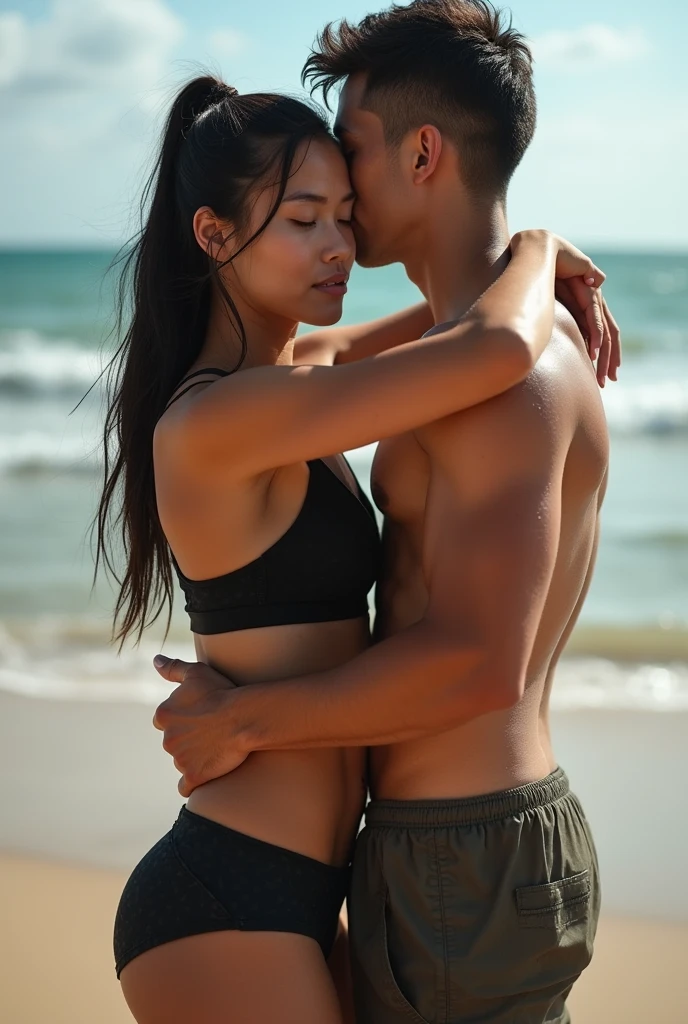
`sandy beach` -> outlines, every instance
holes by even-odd
[[[5,783],[0,830],[0,897],[3,913],[0,928],[0,1020],[5,1024],[123,1024],[131,1019],[121,997],[112,966],[111,933],[116,904],[130,866],[171,824],[181,803],[175,789],[176,774],[149,723],[154,701],[49,699],[0,690],[0,771]],[[688,710],[659,711],[582,707],[555,712],[553,720],[556,748],[585,806],[597,840],[603,881],[604,906],[595,959],[574,992],[571,1003],[575,1024],[634,1024],[683,1020],[683,975],[688,958],[688,893],[683,879],[688,830],[685,758],[688,747]]]
[[[125,876],[122,872],[75,867],[4,856],[0,860],[0,897],[4,910],[2,953],[0,964],[0,1016],[5,1024],[125,1024],[132,1019],[120,994],[111,960],[111,923]],[[688,926],[605,916],[600,923],[595,959],[574,990],[570,1003],[574,1024],[649,1024],[656,1021],[680,1022],[685,1016],[683,975],[688,958]]]

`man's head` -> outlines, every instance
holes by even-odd
[[[428,192],[451,168],[452,178],[472,202],[503,200],[511,177],[533,136],[536,114],[530,51],[521,35],[503,22],[501,14],[486,0],[414,0],[407,6],[395,5],[382,13],[368,15],[356,26],[344,20],[336,27],[328,25],[320,34],[302,75],[315,88],[322,87],[326,99],[333,86],[343,83],[336,123],[358,198],[355,211],[359,263],[370,266],[398,261],[414,221],[425,215]]]

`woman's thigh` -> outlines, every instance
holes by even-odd
[[[342,1024],[341,1010],[331,976],[319,945],[312,938],[288,933],[223,931],[193,936],[162,945],[146,952],[129,963],[121,973],[122,990],[129,1007],[138,1024],[300,1024]]]

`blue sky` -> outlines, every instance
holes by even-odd
[[[318,27],[342,16],[355,19],[384,5],[365,0],[266,0],[255,2],[199,0],[0,0],[0,104],[4,157],[0,169],[0,244],[109,245],[127,235],[133,206],[167,100],[198,63],[213,66],[242,91],[275,89],[299,93],[299,72]],[[513,182],[509,210],[511,227],[546,226],[584,245],[630,248],[688,248],[688,208],[684,196],[688,162],[688,70],[684,56],[688,25],[688,5],[671,0],[597,1],[513,0],[514,21],[534,42],[540,125],[534,142]]]

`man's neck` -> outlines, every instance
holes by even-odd
[[[451,204],[444,204],[440,215],[428,218],[428,223],[422,229],[404,263],[407,275],[423,294],[431,307],[436,324],[460,318],[478,298],[501,274],[509,261],[509,234],[503,204],[495,203],[488,206],[476,206],[467,213],[464,206],[451,210]]]

